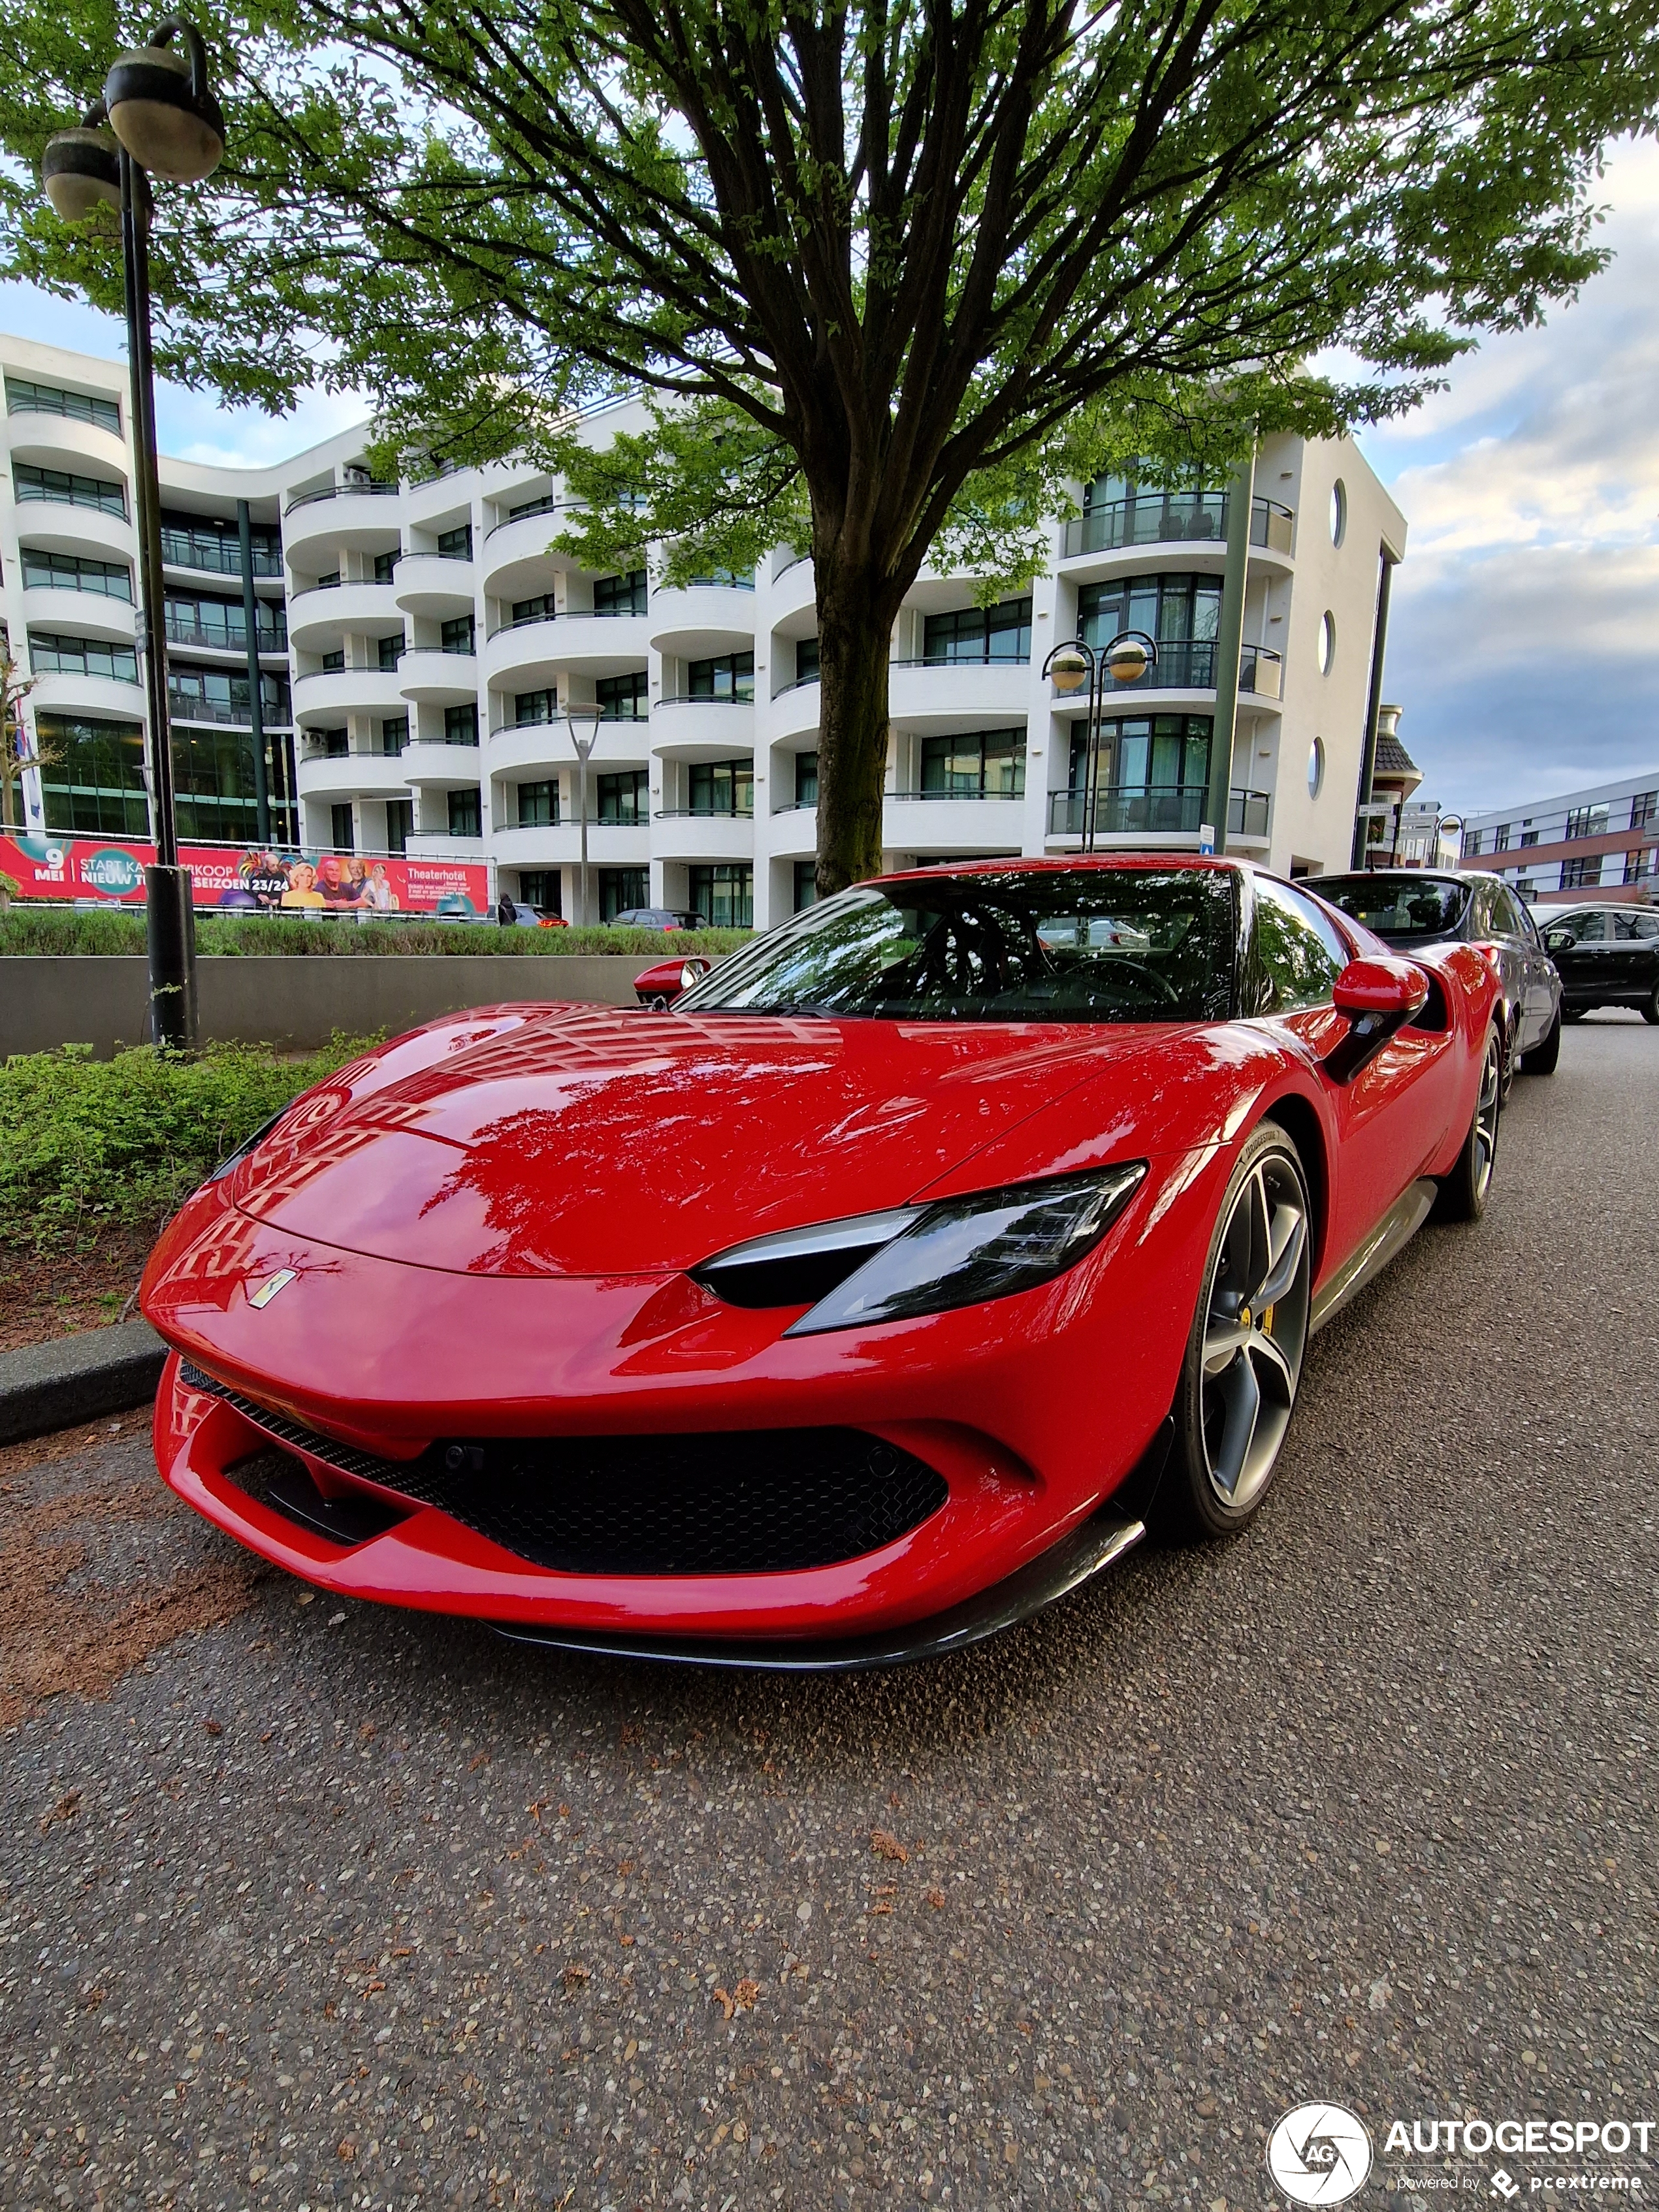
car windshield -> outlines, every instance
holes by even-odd
[[[1237,932],[1234,874],[1231,870],[1114,868],[948,874],[855,887],[814,906],[724,961],[678,1003],[684,1010],[814,1014],[904,1020],[1171,1022],[1228,1018],[1232,1012]]]
[[[1312,879],[1309,885],[1327,902],[1384,939],[1428,940],[1454,936],[1461,927],[1470,895],[1466,884],[1402,871]]]

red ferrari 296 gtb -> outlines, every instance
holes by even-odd
[[[332,1591],[477,1618],[547,1644],[749,1665],[861,1666],[957,1648],[1068,1590],[1140,1538],[1151,1504],[1216,1536],[1243,1529],[1261,1505],[1281,1453],[1311,1332],[1397,1250],[1429,1212],[1471,1220],[1484,1208],[1497,1145],[1500,1064],[1496,976],[1474,945],[1436,944],[1408,961],[1309,893],[1231,860],[1143,858],[965,864],[872,880],[816,905],[722,961],[665,1013],[575,1005],[504,1005],[436,1022],[374,1051],[303,1096],[221,1168],[167,1230],[145,1273],[142,1308],[171,1347],[154,1431],[161,1474],[180,1496],[256,1553]]]

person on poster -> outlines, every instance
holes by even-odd
[[[378,860],[370,865],[363,890],[363,905],[375,913],[386,914],[400,911],[400,901],[392,884],[386,862]]]
[[[320,896],[320,902],[333,909],[349,908],[356,906],[362,890],[361,872],[354,881],[349,860],[334,853],[320,855],[315,866],[314,874]]]
[[[282,896],[281,905],[284,910],[322,910],[326,902],[323,893],[316,889],[316,871],[307,860],[297,860],[289,867],[287,888]]]
[[[251,848],[238,867],[242,886],[259,908],[269,913],[281,907],[289,885],[288,866],[278,854]]]

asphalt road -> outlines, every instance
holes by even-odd
[[[7,2207],[451,2205],[770,2207],[1261,2205],[1278,2202],[1263,2160],[1268,2130],[1304,2097],[1340,2099],[1369,2120],[1379,2160],[1364,2195],[1437,2176],[1488,2193],[1494,2160],[1384,2154],[1395,2119],[1656,2117],[1655,1620],[1659,1032],[1606,1017],[1566,1033],[1558,1075],[1517,1085],[1486,1223],[1423,1232],[1382,1281],[1317,1340],[1279,1486],[1249,1536],[1224,1548],[1146,1553],[1042,1620],[957,1662],[878,1678],[782,1682],[537,1656],[469,1628],[335,1604],[265,1575],[151,1489],[134,1425],[0,1456],[12,1640],[0,1826],[0,2203]],[[1534,2204],[1585,2160],[1508,2158]],[[1588,2159],[1659,2188],[1658,2139],[1649,2159]]]

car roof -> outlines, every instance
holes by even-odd
[[[892,872],[868,880],[880,884],[968,875],[1043,874],[1087,870],[1104,872],[1169,871],[1255,872],[1267,873],[1248,860],[1231,855],[1202,855],[1182,853],[1117,853],[1103,854],[1051,855],[969,859]]]

